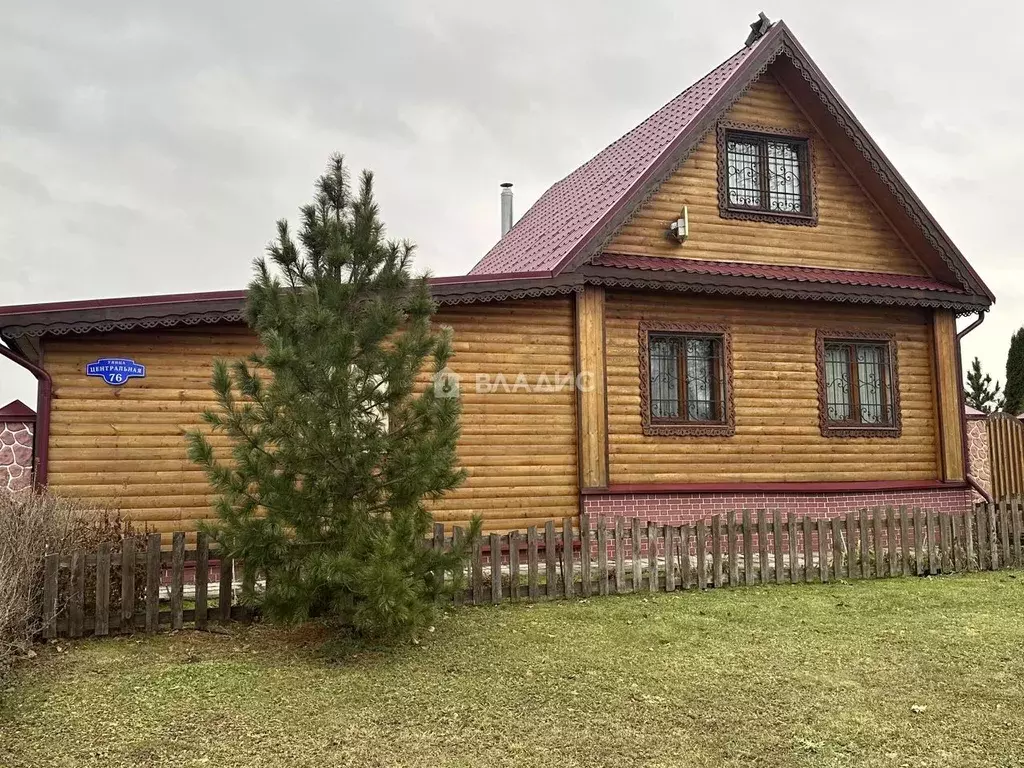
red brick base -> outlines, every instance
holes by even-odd
[[[890,506],[929,509],[938,513],[966,511],[972,509],[970,488],[944,489],[811,493],[781,493],[763,492],[741,493],[666,493],[604,494],[584,496],[584,511],[593,516],[608,516],[638,517],[644,520],[674,525],[691,524],[716,514],[737,510],[777,509],[813,518],[834,518],[859,509]]]

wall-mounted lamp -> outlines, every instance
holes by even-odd
[[[688,209],[685,205],[682,210],[679,218],[671,223],[669,229],[669,233],[670,237],[680,244],[686,241],[689,234]]]

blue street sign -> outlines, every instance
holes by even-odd
[[[109,385],[120,386],[132,378],[145,378],[146,372],[145,366],[130,359],[118,358],[102,358],[86,365],[86,374],[91,377],[100,377]]]

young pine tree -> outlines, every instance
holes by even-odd
[[[1020,328],[1012,335],[1006,365],[1006,376],[1004,392],[1004,409],[1009,413],[1016,415],[1024,412],[1024,328]]]
[[[975,356],[967,375],[967,386],[964,391],[965,399],[967,404],[985,413],[990,413],[994,410],[1002,410],[1003,402],[1000,396],[1000,384],[997,380],[993,389],[991,376],[982,373],[980,359]]]
[[[425,277],[411,277],[412,245],[386,239],[372,191],[372,173],[363,172],[357,196],[352,197],[342,156],[333,156],[310,205],[303,206],[297,244],[283,219],[266,259],[256,259],[245,315],[262,348],[245,360],[215,363],[212,383],[219,407],[203,414],[209,428],[230,438],[230,461],[198,430],[188,435],[190,459],[204,468],[218,496],[215,505],[218,521],[210,530],[226,553],[267,578],[261,601],[264,614],[272,620],[297,621],[312,617],[331,618],[363,635],[405,636],[430,621],[437,602],[448,588],[437,575],[464,562],[467,547],[443,554],[424,546],[433,522],[424,502],[441,497],[464,479],[455,462],[461,403],[443,387],[443,376],[416,390],[416,380],[423,370],[443,371],[452,353],[451,331],[430,325],[435,309]],[[474,522],[468,542],[478,533],[479,522]]]

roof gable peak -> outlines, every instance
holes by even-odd
[[[571,270],[595,257],[629,217],[687,157],[723,115],[767,68],[782,56],[792,67],[794,86],[813,95],[811,120],[831,124],[849,147],[847,155],[868,177],[873,197],[890,202],[919,250],[927,250],[950,280],[968,292],[994,301],[994,296],[860,124],[783,21],[771,23],[761,14],[751,28],[748,44],[603,151],[551,187],[471,271],[471,275],[546,271],[556,274]]]

